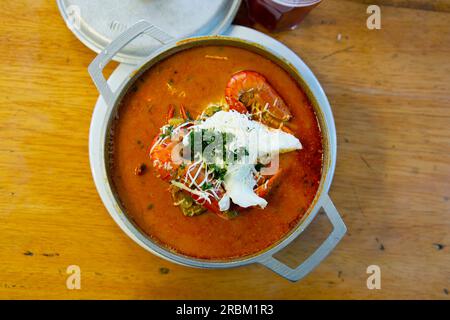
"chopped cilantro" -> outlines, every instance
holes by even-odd
[[[220,180],[224,180],[224,178],[227,172],[227,170],[226,168],[222,168],[218,166],[215,164],[210,164],[209,166],[208,164],[208,169],[212,171],[214,179]]]
[[[165,127],[164,127],[161,134],[160,133],[160,138],[164,138],[170,136],[171,136],[171,135],[173,131],[174,126],[173,125],[169,125]]]
[[[205,191],[210,189],[214,186],[209,182],[207,182],[205,183],[201,186],[201,188],[204,192]]]

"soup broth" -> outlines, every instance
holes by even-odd
[[[310,206],[317,192],[321,178],[323,149],[321,133],[316,116],[309,100],[297,83],[284,69],[265,57],[244,49],[230,46],[205,46],[185,50],[171,56],[155,65],[143,74],[129,90],[118,109],[118,113],[111,130],[111,140],[112,150],[110,162],[111,179],[118,197],[125,211],[146,234],[156,241],[174,251],[193,257],[208,259],[229,259],[256,253],[272,245],[294,228]],[[283,174],[280,182],[267,198],[268,204],[265,209],[253,207],[242,210],[235,219],[225,220],[210,212],[194,217],[185,217],[175,205],[168,190],[169,184],[156,176],[149,157],[149,150],[153,140],[167,120],[166,115],[169,104],[178,105],[183,104],[195,119],[210,102],[224,101],[224,90],[231,76],[241,70],[251,70],[262,74],[285,101],[293,116],[289,123],[293,134],[301,141],[303,149],[280,155],[280,165],[283,169]]]

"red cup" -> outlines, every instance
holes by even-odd
[[[322,0],[246,0],[246,2],[249,18],[253,21],[261,24],[268,29],[272,31],[277,31],[295,29],[311,10],[317,6]]]

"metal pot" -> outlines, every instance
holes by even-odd
[[[89,67],[89,72],[101,95],[93,114],[90,131],[89,148],[91,169],[96,186],[103,202],[112,217],[125,233],[142,247],[156,255],[172,262],[187,266],[212,269],[236,267],[256,263],[263,265],[289,280],[297,281],[309,273],[329,254],[345,234],[346,226],[329,197],[328,193],[334,172],[336,159],[336,136],[334,120],[331,109],[325,94],[318,81],[310,70],[295,53],[277,41],[254,30],[238,26],[231,26],[224,35],[194,37],[179,41],[173,40],[154,52],[137,65],[116,71],[107,82],[102,73],[103,68],[107,65],[118,51],[142,33],[151,34],[154,26],[142,20],[123,33],[96,57]],[[272,60],[292,75],[307,94],[314,107],[323,134],[324,156],[324,164],[320,186],[313,203],[301,220],[286,236],[273,245],[254,255],[227,260],[208,260],[194,258],[171,251],[151,239],[129,218],[123,209],[112,187],[108,171],[108,155],[107,148],[110,126],[121,100],[137,78],[156,63],[182,50],[203,45],[227,45],[240,47],[260,54]],[[312,221],[320,209],[323,209],[333,226],[333,231],[314,253],[296,268],[291,268],[274,258],[275,254],[291,243]]]

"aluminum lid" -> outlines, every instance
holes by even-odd
[[[115,56],[114,60],[127,63],[135,63],[148,55],[153,51],[172,38],[179,39],[197,35],[219,34],[226,30],[233,20],[239,8],[241,0],[116,0],[57,0],[58,7],[69,29],[76,35],[78,39],[91,49],[98,53],[105,48],[108,44],[129,27],[140,20],[146,20],[163,31],[157,40],[148,35],[144,35],[128,45]]]

